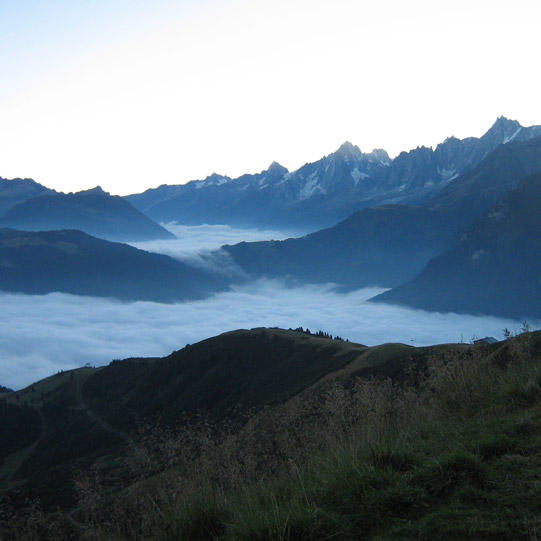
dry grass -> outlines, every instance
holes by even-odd
[[[349,388],[332,382],[318,388],[316,392],[296,396],[288,402],[216,427],[202,415],[175,427],[163,428],[159,422],[141,422],[134,437],[138,450],[127,460],[130,481],[108,493],[100,482],[99,471],[81,472],[74,478],[80,509],[72,516],[79,524],[78,537],[89,539],[344,539],[469,538],[461,527],[468,527],[479,538],[504,538],[511,531],[520,530],[519,539],[533,539],[537,527],[530,510],[525,511],[519,528],[509,514],[515,504],[507,479],[499,474],[505,469],[534,476],[541,474],[541,453],[536,445],[539,423],[530,415],[515,421],[509,417],[541,403],[541,371],[538,351],[531,335],[510,339],[503,360],[478,347],[444,351],[429,359],[421,376],[415,374],[416,385],[399,385],[388,379],[357,379]],[[54,525],[58,539],[69,534],[59,529],[57,516],[50,526],[34,504],[27,509],[33,526],[19,539],[39,539],[36,533]],[[515,489],[532,497],[537,489],[529,480]],[[474,516],[460,502],[474,498],[478,514]],[[19,522],[12,516],[6,521],[16,533]],[[499,519],[491,514],[501,504]],[[492,531],[487,523],[497,521]]]

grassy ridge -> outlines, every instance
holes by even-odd
[[[113,492],[104,483],[97,468],[78,473],[74,481],[80,503],[70,516],[73,522],[66,530],[65,517],[43,516],[35,505],[18,515],[25,518],[25,529],[15,530],[22,523],[12,518],[4,522],[20,539],[85,537],[89,539],[186,539],[307,540],[330,539],[536,539],[541,526],[541,333],[528,333],[489,347],[459,345],[422,349],[423,355],[411,355],[419,349],[392,346],[383,350],[401,352],[401,362],[389,354],[389,365],[380,365],[380,377],[323,381],[279,405],[262,409],[242,425],[210,422],[203,416],[188,425],[166,428],[149,423],[141,425],[134,437],[138,446],[125,465],[133,474],[130,483]]]
[[[140,430],[141,421],[157,423],[161,427],[185,425],[185,418],[197,419],[201,410],[218,424],[227,418],[238,425],[244,423],[249,413],[285,401],[328,374],[345,365],[367,350],[366,346],[314,336],[301,332],[272,329],[254,329],[227,333],[184,348],[162,359],[133,359],[113,362],[108,366],[95,369],[87,367],[54,375],[17,392],[4,393],[0,401],[0,424],[6,437],[0,445],[0,499],[7,494],[18,509],[29,498],[38,498],[44,511],[49,512],[59,507],[66,509],[76,504],[73,479],[74,472],[91,468],[92,464],[98,464],[102,486],[118,488],[134,477],[125,467],[126,455],[133,453],[132,433]],[[25,433],[20,430],[22,424],[17,419],[24,420]]]
[[[207,493],[205,503],[196,498],[179,501],[161,526],[157,539],[289,539],[535,539],[540,527],[541,495],[541,370],[538,359],[531,356],[531,351],[539,351],[539,336],[530,335],[516,340],[506,349],[507,363],[502,366],[502,355],[487,355],[486,351],[470,349],[467,355],[453,354],[432,359],[420,389],[398,388],[387,382],[359,382],[351,394],[340,398],[341,431],[336,428],[337,419],[320,425],[319,436],[324,440],[318,452],[302,454],[274,479],[263,482],[252,481],[233,493]]]

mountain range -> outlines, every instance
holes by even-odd
[[[238,244],[223,247],[251,277],[267,276],[301,282],[333,282],[351,289],[368,286],[398,287],[432,268],[432,278],[437,268],[440,274],[437,289],[435,283],[423,293],[421,284],[427,284],[426,280],[416,279],[417,289],[405,285],[401,294],[390,292],[378,297],[379,301],[399,300],[403,304],[438,311],[474,312],[510,317],[541,317],[541,304],[536,301],[539,296],[539,265],[541,253],[538,238],[539,207],[527,203],[526,191],[534,201],[539,201],[536,187],[541,181],[539,175],[532,175],[524,186],[521,181],[531,173],[541,172],[541,136],[527,141],[513,141],[498,147],[473,168],[452,180],[423,206],[387,205],[362,209],[337,225],[296,239]],[[507,245],[513,238],[513,247],[499,253],[478,268],[475,281],[467,288],[465,256],[455,260],[458,250],[465,250],[463,240],[475,238],[479,224],[474,221],[485,213],[499,216],[501,204],[508,205],[513,200],[513,227],[506,220],[490,230],[491,221],[483,227],[492,234],[491,243],[500,246]],[[473,253],[496,253],[488,247],[478,247]],[[531,275],[521,281],[527,266]],[[445,289],[456,278],[456,287]],[[482,289],[486,299],[481,303],[479,298]]]
[[[89,190],[69,194],[53,192],[28,179],[5,181],[0,184],[0,200],[5,211],[3,216],[0,211],[0,227],[4,227],[32,231],[75,229],[107,240],[132,242],[159,239],[174,239],[174,235],[143,214],[119,196],[112,196],[99,187]]]
[[[434,149],[423,147],[401,153],[392,160],[384,149],[365,153],[350,143],[345,143],[335,152],[316,162],[307,164],[292,173],[275,162],[260,174],[244,175],[236,179],[214,174],[202,181],[193,181],[183,185],[165,185],[126,197],[134,206],[156,221],[193,225],[207,223],[246,227],[278,227],[308,231],[313,231],[334,225],[360,209],[386,204],[400,204],[417,205],[426,203],[458,176],[470,171],[500,145],[516,141],[527,141],[541,135],[541,126],[523,127],[516,121],[500,117],[483,137],[460,140],[451,136]]]
[[[445,213],[450,216],[457,228],[464,227],[483,212],[497,203],[510,191],[517,187],[521,179],[528,175],[541,171],[541,137],[536,137],[526,141],[514,141],[500,145],[474,168],[458,177],[447,185],[432,199],[425,205],[429,209]]]
[[[55,193],[30,180],[0,180],[0,199],[4,210],[0,226],[29,231],[76,229],[104,239],[126,241],[175,238],[172,234],[153,220],[191,224],[218,223],[236,226],[292,228],[313,233],[281,241],[245,243],[222,247],[242,271],[236,280],[267,276],[297,283],[330,282],[347,289],[374,286],[395,288],[409,283],[428,269],[442,267],[433,260],[447,257],[461,246],[461,239],[475,237],[476,220],[486,213],[498,213],[497,207],[529,175],[541,172],[541,126],[522,127],[518,122],[500,117],[482,137],[459,140],[451,136],[434,149],[421,147],[391,159],[383,149],[366,154],[350,143],[344,143],[336,152],[291,173],[275,162],[267,171],[234,179],[214,174],[204,180],[176,186],[164,186],[122,198],[110,195],[98,188],[73,194]],[[23,291],[67,291],[127,298],[149,298],[170,302],[181,299],[183,284],[191,280],[195,292],[213,291],[206,280],[222,282],[200,272],[201,286],[194,271],[177,286],[143,295],[143,272],[136,271],[137,292],[126,293],[102,265],[88,267],[111,276],[111,288],[104,287],[105,280],[95,277],[92,287],[62,272],[52,280],[54,264],[72,266],[75,260],[66,261],[67,252],[51,248],[54,243],[40,242],[40,257],[49,262],[46,280],[30,267],[16,276],[13,271],[17,264],[11,251],[3,268],[5,276],[3,289]],[[514,258],[508,254],[481,268],[485,286],[492,284],[493,301],[474,306],[471,287],[455,289],[453,308],[444,301],[444,291],[429,302],[418,292],[417,302],[401,293],[400,302],[439,310],[474,311],[512,317],[541,317],[535,303],[521,303],[519,294],[511,295],[497,308],[502,278],[496,276],[505,266],[508,277],[520,275],[520,260],[536,261],[537,244],[527,239],[527,223],[538,218],[534,207],[525,205],[513,212],[525,225],[516,229]],[[178,269],[171,270],[178,262],[168,262],[167,283]],[[492,231],[498,238],[510,236],[502,226]],[[390,293],[377,300],[400,300]],[[38,270],[36,254],[28,256]],[[530,288],[534,288],[535,278],[529,277]],[[538,181],[534,175],[529,185]],[[71,286],[61,286],[62,279]]]

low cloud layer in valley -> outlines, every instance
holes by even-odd
[[[161,224],[174,234],[178,238],[174,240],[160,240],[135,243],[129,243],[133,246],[149,251],[160,253],[181,259],[187,259],[193,254],[200,254],[217,249],[226,244],[234,244],[244,241],[280,240],[294,236],[300,236],[295,232],[284,232],[273,230],[241,229],[231,227],[227,225],[211,225],[187,226],[171,223],[167,224]]]
[[[451,314],[437,314],[365,302],[381,290],[365,289],[345,294],[336,293],[331,286],[308,286],[290,289],[275,281],[259,281],[204,300],[177,304],[163,304],[147,302],[123,303],[114,300],[72,296],[58,293],[40,296],[0,293],[3,321],[0,331],[0,384],[17,389],[59,371],[90,364],[97,366],[132,356],[162,356],[191,343],[234,329],[264,326],[294,327],[302,326],[313,331],[321,330],[369,345],[392,341],[420,346],[434,343],[468,341],[474,336],[492,335],[501,340],[503,328],[518,329],[521,322],[485,317]]]
[[[162,225],[172,232],[178,238],[174,240],[160,240],[130,243],[134,247],[148,251],[167,255],[194,267],[201,268],[233,281],[243,280],[245,276],[241,269],[236,265],[229,254],[224,250],[218,250],[222,246],[228,244],[235,244],[243,241],[252,242],[266,240],[279,240],[300,235],[296,231],[288,233],[272,230],[243,229],[233,228],[227,225],[211,225],[187,226],[170,223]]]
[[[110,299],[75,296],[57,293],[41,296],[0,293],[3,319],[0,328],[0,384],[17,389],[62,370],[83,366],[87,363],[97,366],[108,364],[111,360],[139,356],[163,356],[184,346],[234,329],[259,327],[308,328],[312,331],[320,330],[371,346],[386,342],[401,342],[418,346],[449,342],[469,341],[474,336],[490,335],[500,339],[504,328],[519,329],[522,323],[497,318],[466,315],[430,313],[365,301],[384,290],[374,288],[355,291],[346,294],[340,293],[331,285],[308,285],[292,288],[274,280],[261,280],[234,286],[232,291],[197,301],[175,304],[144,302],[125,303]],[[214,266],[230,276],[236,272],[226,253],[214,251],[225,243],[285,238],[289,235],[275,231],[242,230],[220,225],[207,225],[192,227],[168,224],[168,228],[177,235],[178,240],[137,243],[136,247],[173,256],[197,266]]]

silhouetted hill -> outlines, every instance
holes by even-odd
[[[403,379],[413,358],[420,362],[428,354],[425,350],[397,344],[389,344],[372,348],[348,342],[310,335],[305,332],[261,328],[229,332],[186,347],[160,359],[129,359],[98,368],[87,367],[60,373],[35,383],[22,390],[4,395],[5,402],[0,402],[0,422],[4,423],[2,415],[13,420],[8,422],[11,437],[0,458],[0,492],[7,489],[21,504],[28,495],[40,496],[44,506],[73,505],[72,479],[75,469],[89,469],[93,463],[99,464],[105,483],[111,476],[130,477],[120,458],[126,453],[135,453],[135,431],[141,423],[164,427],[182,425],[187,419],[238,422],[269,406],[280,404],[295,396],[337,379],[346,382],[357,376],[387,376]],[[27,419],[24,430],[17,427],[16,419]]]
[[[187,414],[191,416],[202,410],[218,421],[250,408],[257,410],[266,405],[282,402],[310,386],[328,373],[338,369],[361,355],[367,348],[354,343],[317,337],[300,332],[261,328],[229,332],[186,347],[161,360],[152,362],[135,359],[113,363],[88,380],[84,387],[84,393],[92,407],[114,425],[132,428],[137,418],[157,416],[166,424],[176,422]]]
[[[98,187],[90,190],[67,194],[61,193],[49,194],[27,200],[13,207],[0,221],[0,226],[32,231],[70,229],[76,229],[97,237],[115,241],[141,241],[157,239],[173,239],[174,235],[144,215],[119,196],[111,196]]]
[[[540,218],[541,198],[541,174],[536,174],[526,178],[498,204],[473,223],[453,249],[432,259],[421,274],[405,284],[375,297],[374,301],[402,304],[433,311],[445,312],[449,311],[488,314],[516,318],[541,318],[541,291],[540,280],[541,258],[541,222]]]
[[[115,243],[92,237],[79,231],[26,232],[0,228],[0,288],[4,291],[20,292],[30,294],[44,294],[57,291],[72,294],[119,298],[125,300],[147,300],[161,302],[171,302],[188,299],[200,298],[215,292],[226,290],[228,286],[197,269],[192,268],[167,256],[149,253],[120,243]]]
[[[164,426],[185,422],[186,417],[196,418],[200,414],[217,419],[245,415],[250,408],[260,409],[267,405],[282,402],[310,386],[329,373],[343,367],[366,352],[366,347],[342,341],[316,337],[299,332],[267,329],[227,333],[184,348],[162,359],[131,359],[113,362],[108,366],[96,369],[88,367],[57,374],[7,396],[6,405],[0,412],[15,418],[26,416],[32,421],[25,432],[13,437],[4,455],[0,455],[0,489],[25,486],[24,495],[39,494],[44,505],[69,505],[74,502],[71,484],[74,468],[88,468],[96,460],[103,465],[105,479],[111,473],[122,476],[127,473],[118,459],[126,452],[133,452],[133,431],[138,422],[157,422]],[[17,405],[23,408],[14,416],[12,411]],[[367,365],[378,364],[373,358]]]

